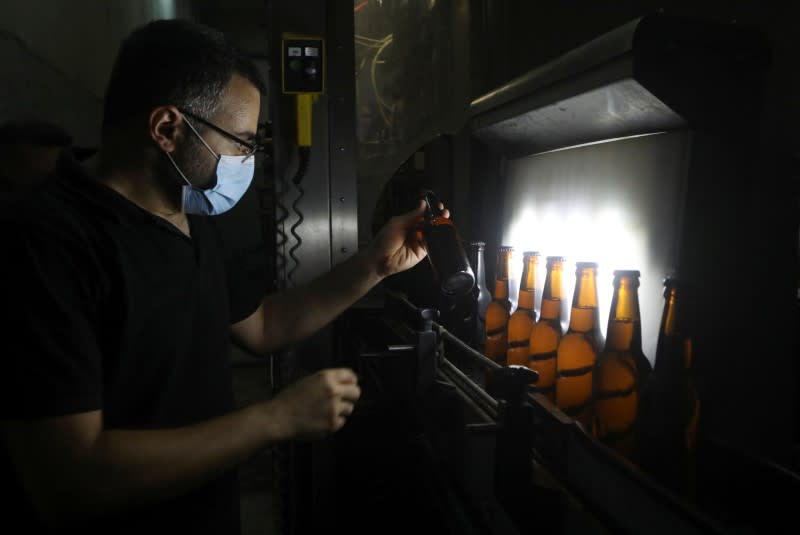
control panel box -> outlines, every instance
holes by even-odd
[[[325,59],[324,40],[318,37],[289,34],[285,34],[282,40],[282,92],[288,94],[297,94],[301,93],[314,94],[322,94],[325,89]]]

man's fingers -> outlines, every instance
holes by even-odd
[[[354,404],[352,403],[343,402],[340,406],[338,413],[341,416],[349,416],[353,413],[354,409]]]
[[[361,393],[361,389],[356,385],[343,385],[339,392],[340,397],[344,400],[352,402],[356,402],[360,397]]]
[[[397,220],[402,227],[407,228],[417,223],[423,215],[426,205],[424,200],[420,200],[416,208],[404,214],[397,216]]]
[[[345,425],[346,421],[346,417],[344,416],[337,416],[334,421],[334,425],[332,431],[335,432],[339,430]]]
[[[353,370],[348,368],[338,368],[331,370],[336,380],[342,383],[350,383],[354,384],[357,383],[357,376]]]
[[[361,392],[358,382],[357,376],[354,371],[348,368],[335,368],[327,371],[330,391],[332,395],[355,402],[359,399]]]
[[[353,403],[344,401],[337,404],[334,410],[333,426],[332,431],[335,432],[342,428],[345,424],[349,416],[353,413],[354,409]]]

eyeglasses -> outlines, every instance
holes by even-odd
[[[253,156],[256,152],[260,152],[264,150],[264,145],[258,137],[252,142],[248,142],[203,118],[185,110],[179,108],[179,111],[185,115],[201,123],[215,131],[221,135],[246,148],[245,156]]]

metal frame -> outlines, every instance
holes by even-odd
[[[321,275],[357,251],[357,234],[355,156],[352,5],[342,2],[327,2],[322,0],[279,1],[271,0],[266,2],[269,10],[270,36],[270,62],[274,69],[270,80],[270,108],[272,112],[275,180],[283,184],[286,194],[277,201],[289,214],[278,231],[288,238],[276,253],[286,260],[284,272],[277,273],[279,285],[287,286],[287,271],[295,267],[293,281],[298,284],[305,283]],[[276,449],[281,478],[283,529],[288,534],[322,531],[327,528],[325,519],[333,515],[330,489],[333,482],[334,459],[329,442],[284,445]],[[305,192],[301,200],[297,201],[298,189],[292,186],[290,178],[296,171],[298,163],[294,143],[294,96],[281,94],[280,78],[274,70],[281,63],[280,40],[284,32],[322,36],[326,44],[326,93],[319,96],[312,108],[312,142],[307,172],[300,183]],[[328,327],[278,357],[277,389],[301,376],[318,369],[330,367],[333,360],[334,327]],[[294,252],[300,263],[294,266],[288,253],[295,243],[289,229],[300,220],[291,207],[295,200],[304,220],[295,228],[303,243]]]

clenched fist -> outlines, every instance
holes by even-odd
[[[339,368],[321,370],[290,385],[280,392],[272,402],[278,416],[281,420],[289,439],[309,439],[318,438],[341,429],[347,418],[353,411],[355,402],[359,399],[361,393],[355,373],[351,369]]]

